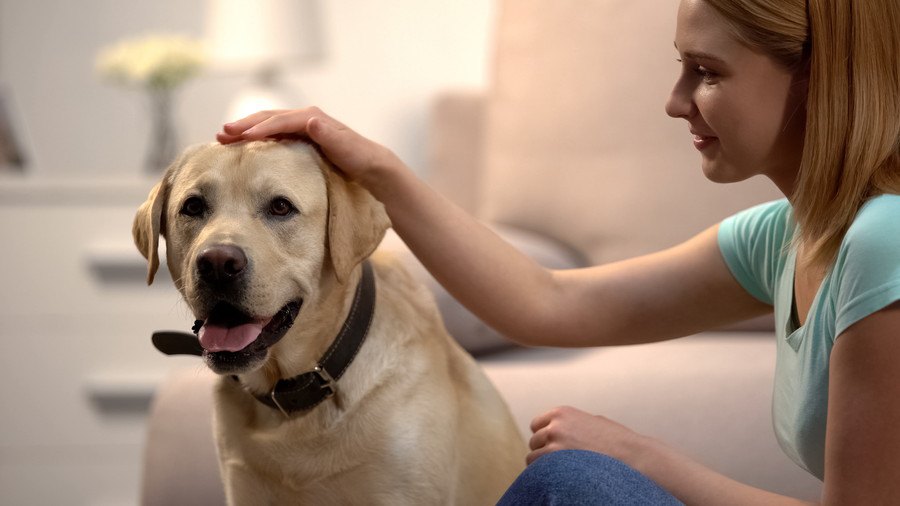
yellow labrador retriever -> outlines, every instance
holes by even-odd
[[[197,319],[198,351],[212,370],[221,375],[216,390],[215,429],[220,465],[229,504],[392,505],[493,504],[524,467],[525,445],[504,402],[470,356],[447,334],[429,293],[392,260],[372,254],[390,224],[383,207],[368,192],[334,172],[310,145],[302,142],[260,142],[227,146],[212,144],[190,148],[171,166],[136,214],[133,230],[136,246],[149,261],[148,284],[157,272],[159,236],[166,238],[166,261],[177,287]]]

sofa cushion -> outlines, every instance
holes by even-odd
[[[482,218],[540,232],[559,239],[585,253],[596,264],[650,252],[679,243],[735,211],[780,196],[772,184],[759,178],[742,183],[740,187],[717,185],[707,181],[701,171],[699,154],[694,150],[686,122],[665,117],[664,104],[680,70],[673,41],[677,3],[654,0],[556,0],[550,6],[543,0],[502,1],[496,41],[494,78],[488,99],[482,200],[479,213]]]

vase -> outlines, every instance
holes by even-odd
[[[161,174],[174,160],[177,155],[178,147],[177,135],[174,122],[173,111],[173,100],[174,90],[167,88],[154,88],[149,90],[150,119],[151,119],[149,144],[147,150],[145,161],[145,171],[151,174]]]

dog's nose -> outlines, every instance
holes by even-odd
[[[202,251],[198,257],[196,264],[198,273],[201,279],[209,284],[220,285],[232,282],[242,274],[247,265],[247,257],[241,248],[233,245],[215,245]]]

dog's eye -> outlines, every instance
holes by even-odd
[[[202,198],[194,196],[195,197],[189,197],[183,204],[180,213],[184,215],[194,217],[202,215],[206,210],[206,204]]]
[[[295,210],[294,206],[285,198],[280,197],[272,200],[269,207],[269,214],[276,216],[286,216],[291,213]]]

